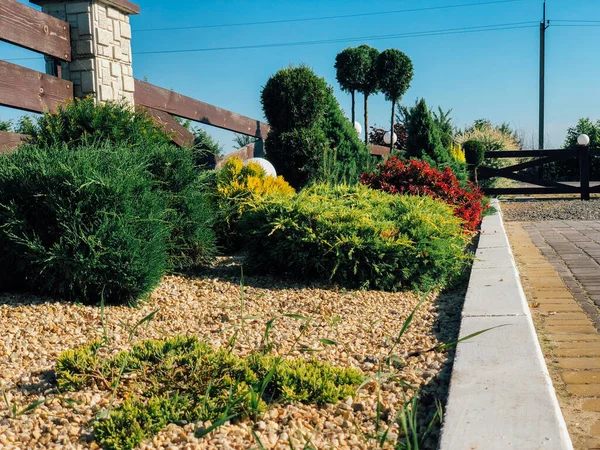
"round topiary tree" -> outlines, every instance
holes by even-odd
[[[355,120],[355,93],[360,87],[360,82],[362,77],[361,52],[358,47],[348,47],[338,54],[336,56],[335,62],[334,66],[336,70],[336,78],[342,90],[351,94],[352,107],[351,108],[352,123],[354,124]]]
[[[359,52],[361,64],[361,75],[358,87],[358,91],[364,94],[364,115],[365,145],[368,145],[369,138],[367,130],[369,129],[368,124],[368,99],[369,95],[374,94],[379,90],[379,82],[377,68],[377,63],[380,52],[378,50],[365,44],[357,47]]]
[[[485,157],[485,147],[483,143],[477,140],[469,140],[464,142],[462,146],[465,154],[465,159],[471,170],[474,182],[477,184],[478,183],[477,176],[477,171],[478,167],[482,165],[484,161]]]
[[[280,70],[268,80],[261,93],[261,102],[265,116],[271,127],[278,131],[283,132],[300,127],[309,127],[322,117],[325,111],[327,103],[328,86],[325,80],[317,75],[307,66],[298,66]]]
[[[377,75],[380,90],[384,93],[387,100],[392,102],[391,121],[390,131],[394,129],[394,122],[396,105],[409,87],[413,76],[413,65],[411,59],[405,54],[399,50],[395,49],[388,49],[379,54],[377,61]],[[390,145],[390,149],[393,149],[393,139]]]

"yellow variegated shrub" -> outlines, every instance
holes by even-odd
[[[452,159],[455,161],[462,163],[466,163],[466,159],[464,150],[463,150],[461,145],[456,143],[452,143],[449,149],[449,153]]]

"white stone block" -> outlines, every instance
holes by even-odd
[[[99,28],[95,31],[97,31],[97,43],[100,45],[104,46],[108,46],[110,43],[110,33],[103,29]]]
[[[109,101],[114,99],[113,92],[113,90],[111,86],[101,85],[100,88],[100,101]]]
[[[121,32],[121,36],[128,39],[131,39],[132,35],[131,32],[131,28],[130,24],[125,22],[121,22],[120,26]]]
[[[121,37],[121,31],[120,22],[116,20],[112,20],[113,36],[114,41],[120,41]]]
[[[119,46],[116,45],[112,47],[113,49],[113,58],[118,61],[122,59],[122,52],[120,44]]]
[[[107,6],[106,11],[107,9],[107,16],[112,19],[115,19],[120,20],[120,15],[119,11],[115,8],[111,6]]]
[[[135,90],[135,85],[134,78],[129,76],[124,76],[122,77],[123,81],[123,90],[126,92],[134,92]]]
[[[122,72],[121,71],[121,64],[117,62],[112,62],[111,65],[111,75],[114,77],[121,77]]]
[[[75,14],[80,13],[88,13],[90,10],[90,2],[78,2],[76,3],[67,3],[65,6],[66,11],[68,14],[75,13]]]
[[[107,68],[103,68],[101,72],[101,83],[107,85],[105,84],[110,84],[111,80],[110,70]]]

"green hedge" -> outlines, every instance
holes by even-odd
[[[246,212],[239,226],[245,236],[248,255],[247,267],[255,272],[292,276],[300,278],[329,280],[351,287],[371,288],[394,291],[405,288],[425,289],[446,284],[460,272],[468,257],[465,253],[467,238],[461,229],[461,220],[453,216],[451,208],[439,201],[426,197],[396,196],[372,190],[362,186],[350,187],[318,185],[307,189],[292,198],[277,196],[268,197],[257,209]]]
[[[7,289],[22,288],[43,294],[86,303],[96,303],[103,297],[107,303],[134,303],[160,281],[167,264],[166,238],[171,230],[166,217],[166,200],[149,175],[145,162],[135,153],[122,148],[86,148],[79,151],[70,151],[65,145],[43,149],[32,146],[22,146],[19,150],[0,159],[0,287]]]

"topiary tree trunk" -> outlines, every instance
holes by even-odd
[[[390,138],[390,152],[392,152],[394,147],[394,129],[395,111],[396,99],[392,100],[391,124],[390,133],[391,133]]]
[[[364,98],[364,124],[365,140],[364,138],[365,145],[368,145],[369,141],[368,122],[368,94],[365,93]]]

